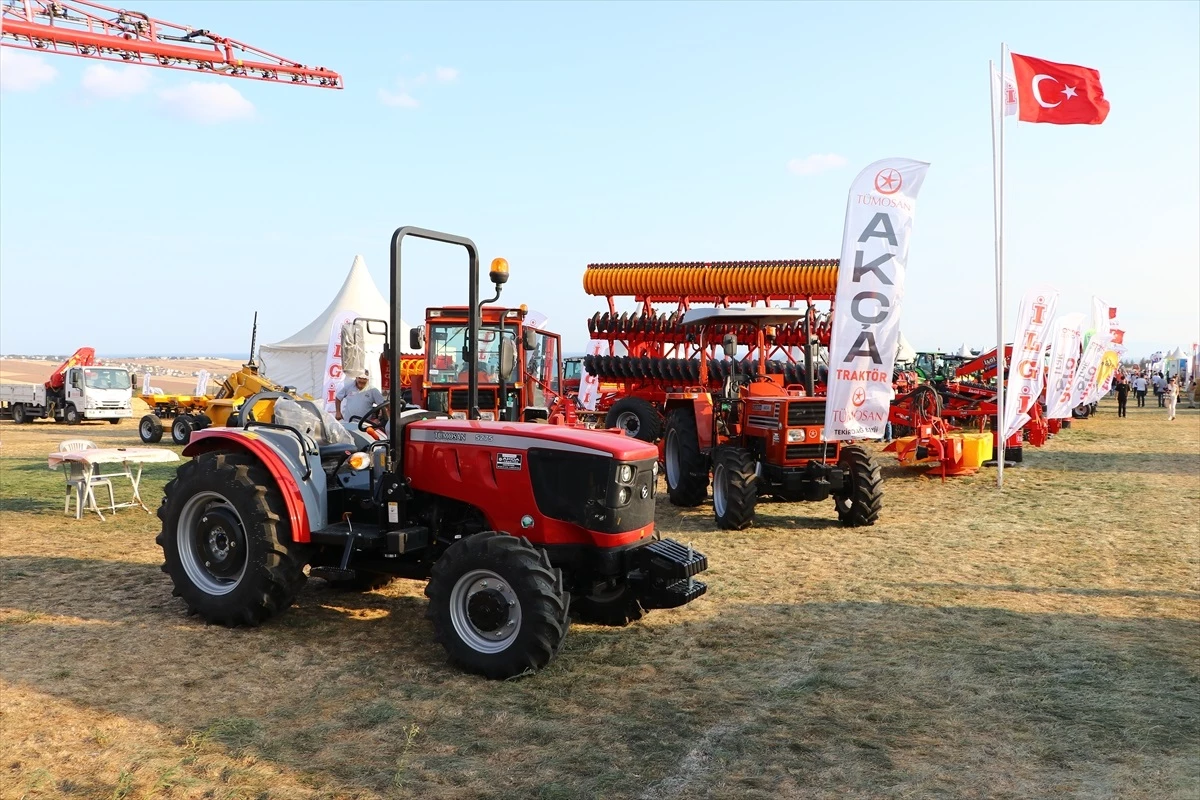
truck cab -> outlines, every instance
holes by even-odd
[[[83,367],[72,367],[67,371],[63,386],[62,408],[74,406],[82,415],[84,419],[118,419],[132,417],[131,403],[132,385],[130,373],[124,368],[87,366]]]
[[[480,419],[494,421],[549,421],[551,416],[560,412],[560,387],[562,371],[561,339],[559,335],[525,323],[528,309],[485,306],[481,309],[479,349],[474,364],[469,366],[465,358],[469,310],[464,306],[427,308],[424,328],[412,329],[410,347],[425,350],[423,373],[412,378],[412,399],[415,404],[433,412],[445,413],[454,419],[468,419],[468,370],[474,368],[478,379]],[[505,378],[500,371],[502,340],[508,340],[518,354],[515,373]]]

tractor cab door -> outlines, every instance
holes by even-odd
[[[525,370],[524,391],[525,404],[522,410],[522,421],[548,420],[550,407],[557,398],[561,381],[562,367],[560,338],[557,334],[526,327],[527,334],[523,345],[533,344],[523,352]]]

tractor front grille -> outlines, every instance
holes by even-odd
[[[788,461],[801,459],[816,460],[822,460],[827,457],[836,458],[838,451],[837,443],[818,443],[816,444],[795,444],[786,446],[785,456]]]
[[[823,426],[825,422],[826,404],[825,399],[815,399],[798,401],[794,400],[788,403],[788,414],[787,423],[788,427],[795,427],[819,425]]]

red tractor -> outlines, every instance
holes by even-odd
[[[238,427],[209,428],[194,434],[175,478],[167,484],[159,512],[165,571],[190,612],[223,626],[258,625],[291,605],[308,573],[347,588],[376,588],[397,577],[425,580],[434,636],[462,669],[492,678],[506,678],[545,667],[561,649],[572,613],[580,620],[623,625],[649,609],[678,607],[704,594],[705,585],[693,577],[708,567],[705,555],[655,533],[657,448],[632,438],[553,425],[481,420],[477,371],[469,369],[465,420],[405,405],[399,381],[388,381],[390,401],[368,412],[349,433],[307,401],[278,396],[270,422],[245,414]],[[400,330],[401,244],[410,236],[462,246],[469,256],[467,363],[475,363],[480,339],[477,248],[470,239],[406,226],[391,237],[391,331]],[[508,377],[515,372],[516,351],[507,337],[501,341],[499,371]],[[507,280],[507,263],[496,259],[490,277],[498,288]],[[389,375],[400,374],[398,346],[388,342]]]
[[[701,356],[695,364],[695,388],[671,392],[665,399],[666,419],[663,453],[669,499],[677,506],[697,506],[706,498],[711,474],[714,515],[720,528],[741,530],[752,525],[759,496],[789,501],[819,501],[832,497],[839,520],[846,526],[873,525],[882,508],[882,480],[879,466],[865,447],[824,440],[826,398],[813,395],[814,369],[807,368],[803,386],[790,383],[783,370],[771,371],[764,356],[772,350],[776,329],[789,325],[805,325],[806,311],[782,308],[700,308],[684,312],[680,324],[695,332]],[[726,359],[706,359],[706,353],[719,342]],[[814,365],[811,344],[805,344],[805,363]],[[748,348],[747,356],[738,360],[739,336]],[[723,387],[713,392],[706,388],[715,378]]]

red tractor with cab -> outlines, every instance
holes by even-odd
[[[697,506],[706,499],[711,474],[714,514],[720,528],[739,530],[752,526],[759,497],[777,498],[787,502],[824,500],[832,496],[840,523],[851,527],[874,525],[881,510],[883,493],[880,469],[869,451],[860,445],[826,441],[824,437],[826,398],[814,396],[815,370],[811,337],[805,345],[804,385],[788,383],[784,369],[772,369],[763,356],[772,350],[775,326],[805,325],[806,311],[786,308],[716,308],[693,308],[682,314],[681,325],[696,332],[700,355],[694,370],[696,387],[667,394],[663,455],[669,499],[677,506]],[[722,359],[704,357],[719,344],[726,358]],[[707,388],[714,377],[722,381],[722,388],[714,392]],[[750,352],[738,360],[739,336]]]
[[[555,425],[481,420],[477,370],[468,370],[465,418],[405,405],[399,380],[387,380],[390,402],[372,409],[347,430],[307,400],[276,396],[271,421],[253,419],[257,401],[247,400],[244,415],[228,427],[198,430],[183,453],[190,458],[166,486],[159,512],[165,571],[190,612],[225,626],[258,625],[290,606],[308,576],[321,577],[345,589],[374,589],[398,577],[425,580],[434,637],[462,669],[499,680],[545,667],[561,649],[572,614],[583,621],[621,625],[640,617],[646,609],[679,607],[705,594],[706,586],[694,577],[707,568],[707,557],[688,546],[656,535],[654,520],[658,452],[654,446],[631,438]],[[391,309],[384,333],[400,330],[402,242],[411,236],[463,247],[469,256],[469,310],[464,346],[467,364],[477,361],[480,341],[477,246],[467,238],[404,226],[391,237]],[[499,373],[514,375],[516,352],[509,337],[500,338]],[[495,259],[490,276],[498,291],[507,279],[507,261]],[[387,342],[390,376],[400,374],[399,346]]]

